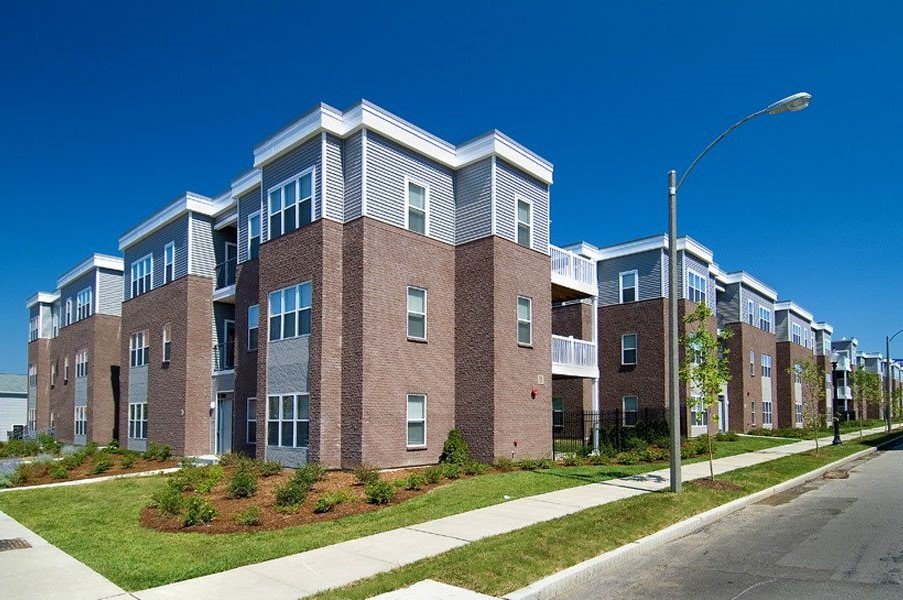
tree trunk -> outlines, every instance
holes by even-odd
[[[713,457],[713,451],[712,436],[708,434],[709,465],[710,463],[710,478],[713,482],[714,480]]]

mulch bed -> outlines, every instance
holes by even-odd
[[[702,487],[722,491],[741,491],[743,490],[742,486],[726,481],[705,479],[694,480],[693,484]]]
[[[141,458],[136,459],[132,466],[127,469],[120,466],[121,455],[109,454],[113,462],[113,467],[101,473],[92,473],[92,457],[88,457],[82,465],[69,470],[68,477],[61,479],[55,479],[47,473],[37,477],[30,477],[25,485],[13,486],[17,489],[30,487],[36,485],[89,479],[134,473],[160,470],[179,466],[178,461],[172,460],[163,461],[153,460],[148,460]]]

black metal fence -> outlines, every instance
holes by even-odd
[[[650,442],[668,435],[667,411],[663,408],[643,408],[638,411],[626,412],[619,409],[599,412],[577,411],[572,412],[554,411],[552,417],[552,426],[553,448],[555,453],[568,453],[585,454],[593,449],[593,429],[598,422],[600,446],[609,446],[619,451],[627,449],[628,439],[638,437]]]

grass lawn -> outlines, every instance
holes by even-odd
[[[539,472],[519,471],[491,474],[453,482],[403,503],[377,511],[331,521],[270,531],[216,535],[197,533],[168,533],[140,527],[139,512],[148,502],[152,493],[165,484],[162,477],[119,480],[88,485],[38,490],[24,490],[0,494],[0,509],[37,533],[127,590],[139,590],[254,563],[503,502],[505,496],[519,498],[570,487],[665,468],[667,463],[652,464],[564,467]],[[737,454],[784,444],[786,440],[742,437],[736,441],[716,443],[716,457]]]
[[[742,487],[742,491],[718,491],[689,483],[680,495],[658,492],[630,498],[476,542],[430,559],[426,559],[336,590],[322,593],[316,598],[363,598],[393,590],[430,578],[491,595],[500,596],[525,586],[538,579],[650,534],[679,521],[740,497],[772,486],[836,460],[900,435],[896,432],[868,437],[861,443],[850,441],[841,446],[827,446],[817,457],[810,454],[789,456],[758,465],[719,475],[718,479],[734,483]]]

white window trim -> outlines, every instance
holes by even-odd
[[[626,303],[624,299],[624,290],[629,288],[625,288],[623,285],[623,276],[632,274],[634,278],[634,285],[632,289],[634,290],[634,298],[633,302],[639,301],[638,292],[638,270],[635,269],[626,271],[620,272],[618,277],[619,281],[619,303],[623,304]]]
[[[406,286],[406,327],[407,339],[415,341],[422,341],[424,342],[428,340],[428,291],[424,288],[416,286]],[[424,327],[424,333],[423,337],[413,336],[410,331],[410,317],[412,314],[423,317]],[[410,292],[414,290],[423,292],[423,299],[424,309],[421,314],[411,310],[410,303]]]
[[[147,411],[148,405],[147,401],[142,402],[128,403],[128,416],[127,421],[128,431],[127,433],[128,439],[142,440],[147,439],[147,432],[143,436],[139,435],[132,436],[133,430],[138,434],[142,433],[140,424],[144,423],[148,423],[148,418]],[[133,412],[132,407],[142,407],[140,410],[136,408],[134,412],[139,413],[141,418],[133,418]]]
[[[622,420],[622,427],[635,427],[635,425],[628,425],[626,417],[627,413],[626,408],[626,400],[629,398],[633,398],[636,402],[636,411],[629,411],[637,415],[637,419],[638,421],[639,411],[638,396],[634,395],[626,395],[622,397],[622,404],[621,408]]]
[[[516,335],[516,340],[519,346],[524,347],[533,347],[533,341],[534,337],[533,332],[533,319],[532,298],[522,295],[518,295],[517,298],[516,309],[517,325],[515,333]],[[529,342],[520,342],[519,335],[520,325],[523,321],[519,315],[519,301],[521,298],[526,299],[529,304],[529,314],[530,336]]]
[[[74,407],[74,435],[79,436],[86,436],[87,423],[86,412],[86,405],[78,405]],[[81,422],[81,428],[79,425]]]
[[[266,295],[267,301],[267,341],[278,341],[310,336],[310,332],[304,334],[300,333],[300,313],[304,310],[310,311],[311,315],[311,331],[313,328],[313,315],[312,311],[313,299],[313,288],[312,281],[308,280],[285,288],[274,290]],[[285,311],[285,291],[291,290],[296,294],[295,303],[295,307],[292,312],[295,319],[295,334],[290,337],[285,337],[285,317],[287,313]],[[270,321],[275,315],[272,310],[272,303],[269,295],[277,292],[281,293],[280,310],[278,314],[280,317],[280,336],[276,339],[271,338]],[[311,291],[311,306],[301,307],[301,297],[300,288],[305,285],[309,286]],[[258,346],[259,344],[259,333],[258,335]]]
[[[270,194],[275,190],[280,190],[290,183],[295,182],[296,196],[295,206],[300,206],[300,187],[296,184],[310,173],[311,177],[311,224],[316,220],[315,204],[316,202],[316,166],[311,166],[296,174],[268,188],[263,199],[266,207],[267,229],[267,240],[273,240],[272,231],[269,225],[271,215]],[[285,200],[280,192],[281,206],[279,213],[281,214],[282,230],[280,237],[285,234],[285,223],[284,218]],[[296,227],[293,232],[301,228],[300,211],[296,211]],[[262,233],[262,219],[261,221],[261,235]]]
[[[249,426],[250,422],[255,422],[255,433],[257,428],[257,418],[256,409],[257,397],[250,397],[246,399],[246,444],[252,445],[256,445],[256,436],[252,440],[249,434]],[[255,411],[250,411],[250,402],[253,401],[255,406]]]
[[[533,201],[518,194],[514,194],[514,217],[515,223],[514,240],[519,246],[518,237],[518,226],[521,222],[519,219],[518,206],[519,202],[523,202],[529,205],[530,209],[530,219],[528,224],[529,228],[529,248],[532,249],[534,244],[534,206]]]
[[[755,378],[756,372],[756,356],[754,351],[750,349],[749,354],[750,362],[749,360],[750,370],[750,375]]]
[[[73,310],[72,297],[67,298],[65,306],[65,325],[67,326],[73,323],[72,316],[73,318]]]
[[[759,328],[762,330],[770,333],[772,331],[773,323],[772,315],[773,315],[772,311],[769,309],[760,305],[758,308],[759,316]],[[764,320],[767,325],[767,328],[762,328],[762,323]],[[767,317],[767,319],[763,319],[763,315]]]
[[[747,299],[747,308],[746,312],[747,316],[747,324],[751,325],[755,325],[756,309],[756,304],[753,300]]]
[[[166,323],[162,328],[161,337],[162,335],[161,354],[163,363],[168,363],[171,361],[172,347],[172,327],[171,323]],[[169,345],[169,352],[167,357],[167,342]]]
[[[295,393],[268,394],[266,410],[267,422],[265,436],[265,444],[270,447],[289,448],[293,449],[298,448],[309,448],[310,426],[310,419],[300,419],[299,400],[300,397],[307,396],[308,400],[308,413],[310,410],[310,393]],[[304,446],[297,445],[297,422],[308,422],[308,445]],[[294,417],[290,420],[282,418],[282,399],[288,396],[292,397]],[[282,435],[282,423],[293,422],[292,431],[292,445],[287,445],[283,444]],[[278,422],[279,435],[278,444],[270,444],[269,439],[269,425],[270,421]],[[271,418],[270,409],[270,398],[279,398],[278,402],[279,414],[276,419]]]
[[[765,354],[761,354],[760,362],[761,376],[764,378],[771,378],[773,373],[773,358],[769,355]],[[768,370],[768,375],[765,374],[766,367]]]
[[[134,298],[149,292],[154,289],[154,260],[153,253],[149,253],[133,261],[130,265],[130,278],[129,282],[130,286],[130,298]],[[149,285],[147,289],[138,293],[135,293],[136,289],[135,267],[147,260],[149,260]],[[142,277],[138,279],[144,279]]]
[[[79,291],[76,295],[76,302],[75,321],[77,322],[88,318],[93,315],[94,296],[92,287],[89,286]]]
[[[129,357],[129,364],[130,368],[135,368],[146,367],[149,362],[149,330],[140,330],[130,334]],[[141,351],[141,359],[143,362],[137,364],[133,364],[132,357],[132,352]],[[140,333],[141,337],[141,346],[137,346],[137,337]]]
[[[707,276],[691,268],[687,267],[685,270],[685,299],[695,302],[698,302],[691,297],[690,290],[691,290],[690,283],[690,275],[691,273],[700,278],[705,286],[703,292],[704,303],[708,304],[708,280]]]
[[[410,183],[425,189],[424,198],[424,231],[423,235],[430,236],[430,187],[428,183],[413,177],[405,175],[404,180],[404,194],[405,200],[404,223],[404,228],[410,232],[409,216],[411,207],[410,202]]]
[[[638,359],[638,335],[633,332],[629,332],[621,335],[621,366],[633,366],[637,365]],[[625,348],[625,338],[629,336],[634,336],[634,348],[631,348],[634,352],[635,357],[633,362],[625,362],[624,353],[630,348]]]
[[[163,257],[164,261],[163,270],[163,284],[172,282],[175,278],[175,244],[171,241],[164,246],[164,250]],[[167,261],[167,252],[170,248],[172,252],[172,261]],[[172,274],[168,274],[171,267]]]
[[[259,304],[258,304],[248,306],[248,317],[247,322],[248,326],[247,345],[247,351],[250,352],[258,351],[260,344],[260,313]],[[250,325],[250,310],[255,307],[257,308],[257,326],[253,328]],[[251,338],[250,333],[253,329],[257,329],[257,347],[251,348],[250,342]]]
[[[427,448],[427,415],[428,395],[425,393],[412,393],[406,394],[406,424],[405,428],[406,442],[406,448],[411,449]],[[408,428],[409,424],[413,422],[420,422],[421,420],[423,424],[423,444],[411,444],[409,439]],[[423,398],[423,419],[411,419],[409,410],[410,406],[410,396],[418,396]]]
[[[262,241],[262,220],[261,211],[257,209],[257,211],[250,213],[247,218],[246,225],[247,229],[246,240],[246,254],[247,260],[252,260],[251,253],[251,242],[252,238],[251,233],[251,220],[256,216],[258,219],[258,229],[259,229],[257,237],[258,241],[258,256],[259,254],[259,248]]]

